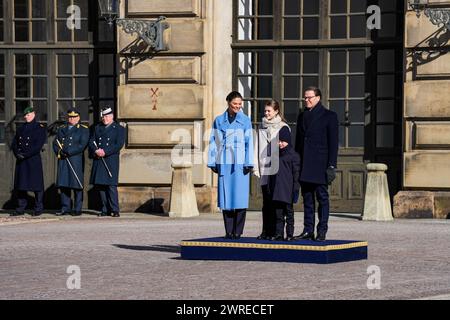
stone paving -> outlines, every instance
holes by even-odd
[[[326,265],[260,262],[206,261],[186,261],[179,258],[179,244],[180,240],[223,235],[222,215],[212,214],[186,219],[171,219],[167,217],[138,214],[126,214],[119,218],[99,218],[92,215],[60,218],[47,214],[37,218],[10,218],[0,213],[0,299],[226,299],[439,299],[448,300],[450,296],[450,220],[396,220],[392,222],[362,222],[357,216],[346,214],[336,214],[331,217],[328,239],[368,240],[369,244],[369,260]],[[251,211],[248,215],[244,236],[257,236],[260,231],[260,213]],[[80,289],[68,289],[67,282],[72,273],[67,273],[67,268],[73,265],[80,267]],[[380,270],[380,289],[368,289],[368,285],[374,285],[372,267]],[[297,234],[301,231],[302,213],[296,213]]]

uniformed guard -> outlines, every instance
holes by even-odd
[[[11,148],[16,158],[15,176],[14,183],[14,188],[17,193],[18,201],[17,211],[11,215],[22,215],[27,205],[27,191],[33,191],[35,195],[35,204],[33,216],[38,216],[42,214],[43,208],[44,183],[43,176],[42,162],[40,153],[47,138],[45,126],[36,121],[36,114],[34,108],[30,106],[24,110],[24,115],[25,123],[19,127],[13,140]]]
[[[89,150],[90,156],[94,159],[91,172],[90,183],[94,185],[99,189],[102,203],[102,210],[100,216],[110,215],[118,218],[120,214],[117,189],[119,172],[119,154],[124,144],[125,134],[125,130],[121,125],[114,121],[114,115],[111,107],[107,106],[101,109],[101,115],[102,123],[96,125],[91,135],[89,143]]]
[[[62,215],[71,214],[76,216],[81,215],[83,199],[84,177],[84,152],[89,141],[89,130],[87,126],[80,123],[80,114],[76,109],[72,108],[67,111],[68,118],[67,123],[60,127],[53,142],[53,149],[58,158],[57,187],[60,188],[61,196],[61,210],[56,215]],[[73,189],[75,197],[72,211],[71,205],[71,195]]]

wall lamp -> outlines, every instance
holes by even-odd
[[[420,17],[421,11],[424,11],[424,13],[434,25],[441,26],[445,26],[449,32],[450,30],[450,2],[446,4],[440,2],[434,3],[430,3],[429,0],[408,0],[409,7],[416,12],[417,17]],[[447,6],[447,8],[444,7]]]
[[[145,41],[150,48],[155,51],[163,51],[168,50],[165,45],[163,39],[163,31],[169,27],[168,23],[162,21],[166,19],[164,16],[160,16],[157,20],[152,20],[123,19],[119,18],[119,10],[120,0],[98,0],[101,16],[107,21],[110,26],[112,26],[115,20],[117,26],[122,27],[125,33],[130,34],[137,33],[142,40]]]

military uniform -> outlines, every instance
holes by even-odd
[[[25,123],[18,128],[11,147],[16,158],[16,162],[14,184],[14,188],[17,193],[18,200],[18,204],[15,215],[23,214],[27,204],[27,191],[33,191],[35,195],[35,202],[34,215],[42,214],[43,206],[44,184],[42,162],[40,154],[47,137],[45,127],[35,120]],[[32,107],[27,107],[24,112],[24,116],[34,111]]]
[[[53,149],[58,158],[57,185],[61,192],[61,212],[57,215],[64,215],[72,212],[75,216],[81,214],[83,199],[84,173],[84,151],[89,141],[89,128],[82,124],[71,125],[69,122],[58,129],[53,145]],[[68,117],[78,117],[79,113],[74,109],[68,111]],[[75,195],[73,212],[71,206],[71,193],[73,189]],[[62,145],[62,150],[58,143],[58,142]]]
[[[90,156],[94,159],[90,179],[90,183],[94,185],[99,189],[102,202],[102,215],[108,215],[119,216],[119,208],[117,187],[118,183],[119,169],[119,154],[124,144],[125,134],[125,129],[115,121],[108,125],[102,123],[95,126],[90,138],[89,145],[89,150]],[[107,115],[112,113],[111,107],[102,109],[102,116]],[[105,153],[105,157],[100,157],[94,152],[98,149],[103,149]]]

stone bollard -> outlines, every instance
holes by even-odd
[[[387,165],[379,163],[369,163],[367,166],[368,174],[364,205],[364,209],[362,217],[362,220],[383,221],[392,221],[393,219],[388,186],[386,173],[384,172],[388,169]]]
[[[172,178],[172,182],[170,200],[169,217],[188,217],[199,216],[194,186],[192,182],[192,163],[184,163],[180,164],[172,164],[173,171]]]

